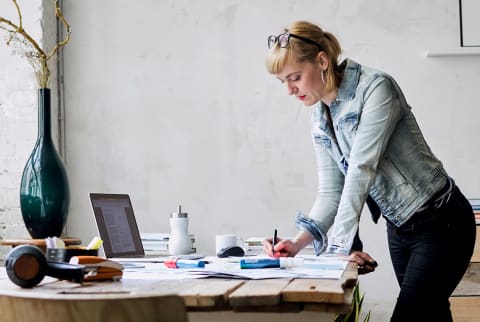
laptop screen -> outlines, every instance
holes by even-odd
[[[113,194],[91,193],[90,198],[92,205],[100,236],[103,241],[104,250],[106,258],[119,257],[142,257],[145,255],[140,236],[129,195],[125,194]]]

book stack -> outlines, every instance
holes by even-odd
[[[251,237],[244,240],[244,246],[245,254],[248,255],[258,255],[263,254],[263,246],[262,241],[266,238],[262,237]],[[314,251],[313,244],[310,244],[300,251],[299,254],[309,255],[313,255]],[[293,239],[291,238],[285,238],[288,239]]]
[[[476,224],[480,224],[480,198],[475,198],[473,199],[469,199],[469,201],[472,207],[473,211],[475,215]]]
[[[244,247],[245,255],[255,255],[262,254],[263,252],[263,246],[262,242],[265,238],[256,237],[252,237],[244,240]]]
[[[146,255],[166,256],[169,255],[169,250],[168,246],[170,234],[166,233],[140,233],[142,244]],[[195,239],[194,235],[189,235],[191,240],[192,246],[191,253],[196,253],[196,249],[194,246]]]

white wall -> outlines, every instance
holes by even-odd
[[[131,194],[142,230],[168,230],[168,213],[182,203],[190,213],[192,232],[202,237],[215,232],[226,231],[247,235],[270,232],[274,220],[283,234],[293,234],[292,221],[297,209],[309,210],[314,194],[316,178],[308,130],[310,110],[286,95],[286,90],[263,68],[267,34],[279,32],[285,24],[297,19],[311,19],[338,35],[347,56],[365,64],[386,70],[395,76],[404,89],[432,148],[468,195],[479,194],[478,173],[472,165],[478,153],[474,148],[477,118],[474,97],[479,73],[478,57],[425,58],[424,51],[433,47],[454,47],[459,45],[458,4],[454,1],[358,1],[354,3],[338,1],[300,1],[211,1],[140,1],[126,10],[127,1],[65,1],[65,13],[73,27],[72,41],[65,51],[65,69],[67,124],[67,162],[72,181],[73,196],[69,231],[87,237],[95,232],[88,222],[93,220],[88,200],[88,191],[127,192]],[[200,249],[210,250],[214,239],[199,238]]]

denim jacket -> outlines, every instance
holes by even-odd
[[[325,251],[341,254],[349,254],[357,230],[362,209],[368,196],[372,198],[385,218],[394,225],[401,226],[425,203],[446,184],[448,176],[441,163],[432,152],[426,142],[400,88],[390,75],[346,59],[343,79],[339,87],[337,97],[329,107],[320,102],[314,107],[311,122],[311,128],[318,169],[318,190],[315,202],[307,217],[300,214],[297,218],[297,226],[301,229],[309,231],[315,239],[314,243],[317,254]],[[328,116],[328,109],[331,115],[333,127]]]

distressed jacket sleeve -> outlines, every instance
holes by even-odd
[[[325,148],[321,138],[315,136],[314,133],[313,138],[314,148],[317,166],[318,182],[318,188],[315,201],[308,215],[308,225],[306,220],[299,220],[302,216],[297,216],[297,227],[303,230],[307,230],[314,238],[314,246],[317,254],[323,252],[327,246],[327,231],[332,226],[337,210],[344,183],[344,175],[339,169],[337,164]],[[312,231],[313,222],[317,228],[318,234]],[[312,117],[312,124],[315,117],[315,113]],[[319,111],[314,112],[319,114]]]
[[[378,75],[366,88],[364,92],[356,95],[363,95],[364,102],[359,124],[352,142],[350,153],[349,166],[339,204],[330,236],[328,252],[343,254],[349,254],[358,226],[359,217],[376,173],[377,167],[384,154],[390,139],[402,115],[400,103],[404,98],[393,80],[383,75]]]

